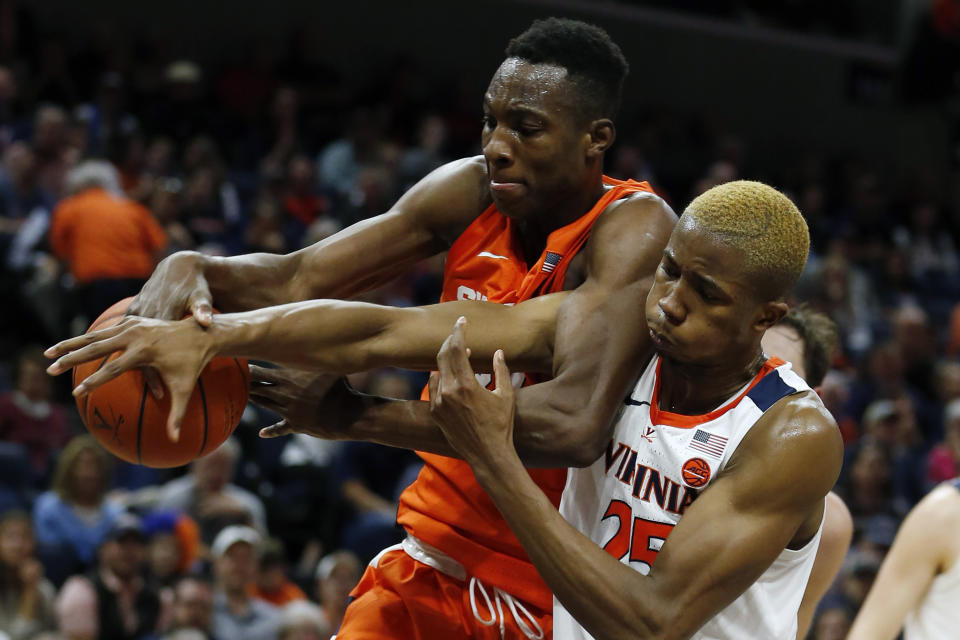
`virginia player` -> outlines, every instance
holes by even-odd
[[[554,627],[556,638],[770,638],[793,640],[797,632],[797,613],[822,531],[824,497],[838,478],[843,448],[836,424],[817,396],[785,362],[763,356],[760,338],[788,311],[783,299],[805,265],[809,242],[806,224],[794,205],[774,188],[741,180],[713,188],[691,202],[671,236],[645,304],[645,317],[633,320],[638,331],[648,331],[657,349],[629,397],[604,454],[588,468],[570,470],[559,513],[529,478],[513,446],[514,394],[502,351],[495,354],[496,391],[489,392],[476,383],[466,355],[465,321],[459,321],[437,358],[441,373],[432,376],[431,409],[452,446],[467,460],[555,594]]]

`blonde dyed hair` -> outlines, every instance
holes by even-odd
[[[809,248],[809,232],[804,218],[792,201],[779,191],[761,182],[739,180],[713,187],[693,200],[681,218],[693,219],[699,229],[719,235],[744,252],[746,265],[760,297],[779,298],[785,296],[801,274],[807,259]]]

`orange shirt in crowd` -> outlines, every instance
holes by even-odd
[[[50,244],[55,255],[67,264],[73,276],[81,283],[110,278],[147,278],[153,271],[160,253],[167,245],[166,235],[147,208],[128,198],[112,194],[102,188],[90,188],[62,200],[54,210],[50,233]]]
[[[282,607],[292,601],[307,600],[306,594],[293,582],[286,580],[281,584],[277,590],[268,592],[263,590],[256,584],[252,584],[247,587],[247,591],[248,595],[268,602],[278,607]]]

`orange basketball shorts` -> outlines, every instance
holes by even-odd
[[[524,604],[511,595],[470,578],[459,579],[416,560],[403,550],[403,544],[387,549],[371,562],[353,593],[354,598],[347,609],[336,640],[431,640],[465,638],[480,640],[519,640],[548,639],[552,637],[552,611],[543,611]]]

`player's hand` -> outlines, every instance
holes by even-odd
[[[495,391],[489,391],[478,382],[469,362],[469,350],[466,346],[465,334],[467,322],[462,316],[456,323],[452,333],[443,344],[437,358],[439,371],[430,375],[430,396],[431,414],[444,433],[450,445],[471,465],[490,464],[501,459],[505,453],[514,452],[513,437],[515,406],[514,391],[502,349],[495,352],[493,360],[493,369],[495,376]]]
[[[170,410],[167,423],[168,436],[174,442],[178,440],[180,427],[190,398],[201,372],[214,355],[214,348],[205,329],[191,319],[169,321],[129,316],[117,325],[60,342],[44,352],[48,358],[58,358],[46,371],[52,375],[58,375],[79,364],[104,357],[121,350],[122,354],[111,360],[88,377],[73,390],[73,396],[80,397],[129,370],[149,366],[156,371],[170,395]]]
[[[209,327],[212,322],[213,311],[212,298],[208,284],[202,270],[202,256],[195,252],[184,252],[172,254],[160,262],[147,282],[131,303],[125,314],[165,320],[179,320],[190,314],[200,326]],[[153,395],[158,399],[162,398],[163,390],[159,373],[151,367],[145,367],[143,371],[144,377]]]
[[[202,263],[203,256],[195,252],[182,251],[171,255],[160,262],[149,279],[129,306],[127,314],[163,320],[179,320],[190,314],[198,325],[209,327],[213,320],[213,309],[211,292],[203,272]]]
[[[335,375],[284,368],[277,369],[262,367],[250,364],[250,399],[256,404],[280,415],[283,420],[260,430],[260,437],[269,438],[296,433],[302,433],[316,437],[334,440],[345,437],[345,425],[350,424],[346,416],[359,400],[344,378]]]

